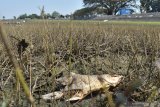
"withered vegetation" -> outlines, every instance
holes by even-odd
[[[160,83],[160,71],[155,65],[156,60],[160,57],[160,26],[152,24],[118,23],[106,22],[108,23],[93,21],[29,21],[17,26],[7,25],[7,24],[3,26],[10,40],[13,47],[12,51],[19,62],[21,66],[24,70],[25,79],[28,84],[33,95],[36,100],[37,106],[45,106],[49,105],[54,106],[65,106],[72,105],[71,103],[65,102],[56,101],[54,100],[48,103],[40,99],[41,95],[52,92],[56,90],[58,86],[56,86],[55,79],[59,73],[63,72],[67,74],[69,72],[73,72],[83,74],[94,74],[98,75],[103,74],[119,74],[125,76],[123,83],[119,85],[116,89],[113,89],[111,95],[116,96],[115,92],[116,93],[123,92],[126,97],[128,101],[135,102],[133,101],[143,102],[147,102],[160,101],[159,89]],[[5,102],[10,105],[17,106],[17,104],[20,106],[25,106],[29,103],[24,96],[23,90],[18,91],[20,92],[15,93],[16,87],[16,79],[13,66],[10,62],[10,60],[4,48],[3,44],[0,44],[0,93],[3,93],[0,96],[0,104]],[[97,95],[97,97],[94,97],[85,101],[79,102],[73,106],[102,106],[107,105],[107,99],[101,99],[100,95]],[[17,40],[10,38],[10,35],[19,39],[20,40],[25,40],[25,48],[22,53],[17,51]],[[22,54],[20,59],[18,53]],[[94,102],[91,104],[88,102],[90,101]],[[110,97],[110,94],[105,95]],[[116,103],[116,100],[113,102]]]

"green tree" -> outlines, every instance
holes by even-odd
[[[64,16],[68,19],[72,16],[68,14],[67,14]]]
[[[16,16],[13,16],[13,19],[16,20],[17,19]]]
[[[88,17],[93,14],[94,14],[95,10],[95,8],[91,7],[85,7],[87,8],[83,8],[75,11],[73,14],[74,19],[79,19],[83,18]]]
[[[160,12],[160,0],[140,0],[140,4],[142,5],[140,7],[141,13],[145,12],[143,13],[154,12]]]
[[[4,19],[2,20],[5,20],[5,16],[1,17]]]
[[[19,16],[18,19],[24,19],[28,18],[27,14],[23,14]]]
[[[47,13],[46,16],[47,19],[52,18],[51,14],[49,13]]]
[[[140,5],[141,3],[140,9],[141,13],[146,13],[150,11],[150,7],[152,3],[153,0],[140,0]]]
[[[36,14],[32,14],[28,16],[28,18],[33,19],[40,19],[40,16]]]
[[[55,18],[59,18],[60,14],[59,12],[55,11],[52,13],[52,18],[55,19]]]
[[[59,18],[63,18],[62,19],[66,17],[64,15],[60,15]]]
[[[117,13],[118,12],[120,8],[128,7],[132,6],[135,7],[137,6],[136,1],[137,0],[83,0],[85,6],[88,7],[93,7],[99,9],[100,9],[100,10],[105,12],[105,14],[109,15],[113,15]]]
[[[151,8],[151,12],[160,12],[160,0],[154,0],[154,2],[152,2]]]

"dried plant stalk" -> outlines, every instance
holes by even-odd
[[[8,54],[12,62],[16,72],[16,77],[18,81],[19,79],[19,81],[22,86],[27,97],[32,105],[32,107],[35,107],[34,100],[33,96],[31,94],[28,86],[23,75],[22,70],[21,70],[19,65],[18,62],[14,56],[12,51],[10,50],[12,49],[10,43],[9,45],[9,40],[8,40],[6,35],[3,29],[2,30],[2,25],[0,22],[0,35],[5,47]]]

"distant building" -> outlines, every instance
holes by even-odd
[[[129,15],[133,13],[135,11],[132,9],[122,8],[118,11],[117,15]]]

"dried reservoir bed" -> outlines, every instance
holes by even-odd
[[[147,102],[160,101],[160,97],[159,93],[160,87],[160,73],[159,69],[155,66],[155,62],[160,56],[160,25],[151,23],[145,24],[145,22],[140,23],[140,22],[135,23],[123,22],[110,22],[88,21],[63,21],[41,20],[28,21],[24,23],[17,24],[15,23],[7,23],[3,25],[3,27],[13,47],[12,51],[22,67],[25,78],[35,98],[37,107],[38,106],[46,107],[50,105],[53,106],[61,106],[64,104],[63,106],[72,106],[72,104],[58,101],[45,102],[40,99],[41,95],[54,91],[56,86],[54,81],[55,75],[61,72],[68,72],[70,71],[82,74],[118,74],[123,75],[126,77],[122,88],[124,89],[128,86],[129,97],[132,101],[143,102]],[[0,42],[0,104],[5,103],[14,106],[28,106],[28,103],[22,89],[17,92],[16,83],[16,79],[14,69],[3,46],[2,42]],[[103,99],[99,100],[99,94],[97,97],[74,104],[74,106],[103,106],[107,104],[107,100]],[[18,53],[17,43],[23,39],[29,44],[29,45],[20,57]],[[89,104],[90,101],[95,103]],[[136,85],[140,83],[142,85]],[[128,84],[134,84],[131,86]]]

